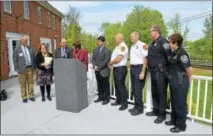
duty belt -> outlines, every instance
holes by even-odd
[[[169,72],[168,76],[168,80],[169,78],[171,81],[172,77],[177,76],[178,80],[178,84],[182,84],[183,82],[183,78],[186,74],[186,72],[182,72],[172,71],[173,72]]]

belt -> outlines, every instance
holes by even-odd
[[[114,69],[122,68],[126,68],[128,66],[116,66],[118,67],[114,67]]]
[[[144,64],[139,64],[137,65],[131,65],[132,68],[140,67]]]
[[[32,68],[32,65],[28,65],[30,66],[26,66],[26,68]]]

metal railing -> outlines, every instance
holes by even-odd
[[[188,107],[188,112],[189,110],[187,117],[191,119],[192,119],[192,121],[196,120],[212,124],[212,77],[200,76],[192,76],[192,80],[189,91],[188,96],[188,102],[189,100]],[[146,108],[146,112],[147,112],[151,111],[153,106],[152,105],[151,88],[151,84],[150,75],[149,72],[146,79],[146,84],[144,88],[143,95],[144,105]],[[131,85],[130,76],[127,76],[127,83],[126,83],[128,88],[127,88],[129,96],[128,97],[128,102],[133,103],[134,103],[134,97],[132,96],[132,92]],[[117,97],[115,95],[115,91],[113,79],[111,77],[110,82],[111,82],[110,87],[111,97],[113,98]],[[167,109],[168,112],[171,112],[171,109]],[[196,83],[197,80],[197,85]]]
[[[197,67],[208,68],[212,68],[212,61],[206,60],[191,60],[191,63],[193,67]]]

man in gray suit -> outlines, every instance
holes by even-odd
[[[54,58],[72,58],[72,49],[71,49],[68,47],[67,46],[66,41],[63,37],[61,40],[60,47],[56,49],[54,56]]]
[[[109,103],[110,93],[110,88],[109,81],[110,71],[108,67],[108,62],[109,62],[111,57],[111,53],[109,49],[108,49],[104,46],[105,38],[103,36],[99,36],[98,39],[97,43],[98,47],[94,49],[93,54],[92,60],[93,66],[94,70],[95,68],[95,73],[98,86],[98,99],[93,102],[99,102],[103,101],[103,103],[101,104],[105,105]]]
[[[28,98],[32,101],[35,101],[34,94],[34,81],[33,79],[34,73],[36,66],[36,60],[35,62],[36,53],[34,49],[30,46],[27,45],[28,41],[28,40],[26,36],[24,36],[20,38],[20,43],[21,45],[17,47],[14,51],[13,58],[15,69],[18,73],[18,77],[20,85],[22,98],[24,103],[27,103],[27,98],[30,97]],[[28,96],[27,95],[28,93]]]

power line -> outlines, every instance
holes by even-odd
[[[194,20],[208,16],[212,15],[212,11],[209,11],[202,13],[189,17],[185,18],[181,20],[180,19],[180,23],[188,22]]]
[[[213,11],[206,11],[208,12],[201,13],[194,16],[188,17],[180,20],[180,22],[193,18],[198,16],[202,16],[202,15],[211,13]]]

